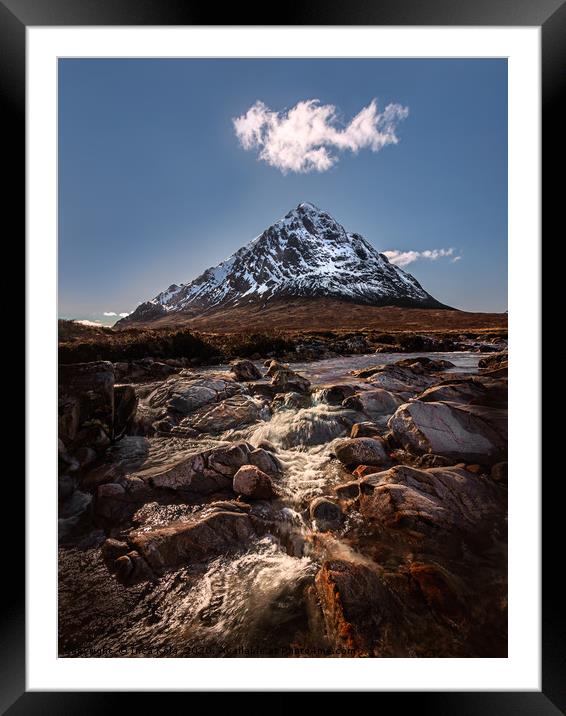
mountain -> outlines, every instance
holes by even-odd
[[[301,204],[216,267],[210,268],[191,282],[179,285],[174,284],[154,298],[138,306],[134,312],[116,325],[150,321],[175,314],[201,315],[207,312],[283,299],[324,297],[373,306],[393,306],[423,308],[446,308],[425,291],[414,277],[391,263],[358,233],[349,233],[327,213],[308,203]]]

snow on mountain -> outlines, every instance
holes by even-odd
[[[424,290],[413,276],[392,264],[358,233],[349,233],[327,213],[308,203],[302,203],[261,234],[217,266],[210,268],[191,282],[179,285],[174,284],[149,301],[142,304],[121,323],[150,320],[170,313],[183,312],[199,313],[221,307],[242,306],[249,302],[266,301],[288,297],[331,297],[363,304],[426,307],[443,307],[440,303]]]

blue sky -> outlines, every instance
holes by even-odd
[[[507,65],[505,60],[140,60],[64,59],[59,66],[59,315],[113,323],[117,318],[103,314],[128,312],[172,283],[186,282],[221,261],[302,201],[310,201],[334,216],[349,231],[362,233],[378,250],[399,252],[399,261],[440,301],[466,310],[499,311],[507,310]],[[280,124],[297,103],[315,99],[336,109],[327,126],[346,136],[349,121],[376,99],[378,113],[392,103],[408,110],[406,118],[396,117],[393,135],[399,140],[376,151],[362,144],[352,149],[330,144],[325,148],[334,163],[323,171],[288,168],[274,139],[268,147],[277,157],[271,164],[257,156],[262,147],[243,147],[233,124],[259,100]],[[433,260],[421,252],[446,251]]]

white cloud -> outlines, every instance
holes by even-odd
[[[118,314],[121,318],[125,317],[129,315],[129,312],[122,312]]]
[[[118,313],[111,311],[107,311],[103,312],[103,315],[107,317],[123,317],[121,318],[128,316],[129,314],[128,312],[124,312]]]
[[[398,104],[388,104],[380,114],[375,98],[365,107],[345,126],[340,125],[335,105],[321,105],[317,98],[299,102],[292,109],[280,112],[273,111],[258,99],[245,114],[233,119],[234,130],[244,150],[258,150],[258,158],[285,173],[290,172],[307,173],[313,171],[325,172],[339,160],[332,150],[357,152],[364,148],[378,153],[385,145],[399,143],[395,132],[397,123],[408,115],[408,109]]]
[[[101,327],[102,323],[99,320],[93,321],[85,319],[77,319],[79,320],[74,320],[75,323],[86,326],[97,327]]]
[[[451,262],[453,263],[461,259],[461,255],[454,255],[455,248],[447,249],[436,249],[420,251],[409,251],[389,250],[381,252],[387,257],[391,263],[401,267],[406,266],[420,259],[437,260],[438,258],[451,257]]]

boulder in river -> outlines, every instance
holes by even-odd
[[[251,464],[247,464],[238,469],[233,479],[233,491],[237,494],[254,499],[270,499],[273,495],[273,489],[270,477],[256,466]]]
[[[371,390],[357,392],[344,400],[343,405],[344,407],[364,413],[370,417],[379,417],[393,414],[402,401],[392,393],[386,390],[378,388]]]
[[[331,405],[340,405],[348,398],[353,395],[359,390],[359,386],[354,384],[338,384],[334,385],[327,385],[317,388],[316,397],[322,402]]]
[[[404,466],[397,466],[366,479],[366,484],[373,488],[361,496],[360,512],[370,525],[374,526],[380,534],[403,534],[409,542],[419,538],[427,540],[432,551],[436,554],[442,553],[443,544],[454,545],[454,535],[467,535],[475,540],[483,533],[488,534],[493,528],[495,516],[502,513],[501,495],[494,484],[460,467],[446,467],[421,470]]]
[[[350,436],[351,438],[366,437],[380,437],[383,433],[383,428],[374,423],[370,421],[364,421],[366,422],[356,423],[352,426]]]
[[[336,503],[324,497],[318,497],[311,501],[309,508],[310,517],[320,529],[334,529],[340,526],[342,518],[342,512],[340,506]]]
[[[277,361],[273,360],[268,366],[267,375],[271,377],[272,385],[276,387],[279,392],[295,392],[304,393],[309,391],[310,387],[310,381],[297,373],[293,370]]]
[[[145,531],[131,532],[128,537],[128,541],[146,561],[154,572],[159,573],[169,568],[180,566],[194,562],[201,562],[228,552],[244,549],[255,534],[254,527],[250,518],[245,512],[224,510],[196,514],[192,519],[175,522],[165,526]]]
[[[261,401],[248,395],[234,395],[219,402],[207,405],[195,410],[181,421],[177,427],[172,429],[173,434],[177,433],[184,428],[190,428],[198,433],[217,434],[233,429],[240,428],[260,420],[265,411],[265,404]]]
[[[243,359],[235,360],[230,363],[230,369],[237,381],[244,382],[259,380],[263,377],[261,372],[251,360]]]
[[[481,464],[492,464],[505,458],[507,449],[507,414],[504,410],[482,406],[465,405],[453,403],[415,401],[401,405],[388,422],[394,440],[407,450],[414,453],[432,453],[467,462],[477,462]]]
[[[367,438],[349,438],[343,439],[337,442],[334,449],[336,456],[344,465],[354,467],[360,465],[373,465],[380,466],[390,464],[390,459],[386,451],[384,442],[382,438]]]

